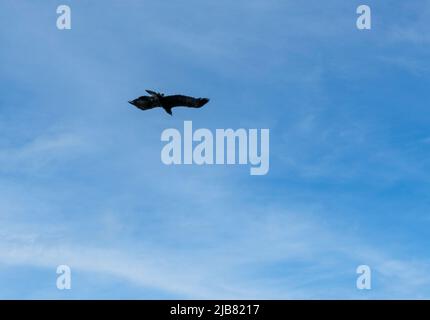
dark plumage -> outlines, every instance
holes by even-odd
[[[163,108],[168,114],[172,115],[172,108],[177,107],[201,108],[203,106],[210,100],[206,98],[197,98],[181,95],[172,95],[166,96],[163,94],[155,92],[150,90],[145,91],[151,95],[149,96],[143,96],[128,102],[131,104],[142,110],[146,110],[154,108],[159,107]]]

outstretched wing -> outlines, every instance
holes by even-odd
[[[152,91],[153,90],[145,90],[146,92],[152,96],[159,97],[163,97],[164,95],[164,94]]]
[[[163,97],[162,101],[162,105],[164,105],[168,107],[175,107],[182,106],[194,108],[200,108],[204,105],[210,100],[206,98],[196,98],[188,96],[180,95],[169,95],[171,96],[167,96]]]

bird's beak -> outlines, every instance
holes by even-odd
[[[133,101],[128,101],[128,103],[133,104]]]

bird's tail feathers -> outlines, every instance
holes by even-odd
[[[196,107],[199,108],[203,107],[205,104],[209,102],[209,99],[207,98],[198,98],[197,101]]]

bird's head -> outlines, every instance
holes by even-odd
[[[133,100],[128,101],[130,104],[140,109],[147,110],[145,109],[149,109],[155,107],[158,101],[158,99],[154,97],[140,96],[142,97],[137,98]]]

